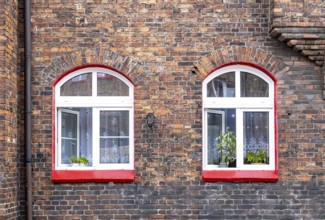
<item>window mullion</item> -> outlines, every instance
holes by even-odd
[[[56,149],[56,157],[58,161],[57,160],[57,165],[60,166],[61,166],[61,149],[62,143],[61,139],[62,127],[62,118],[61,120],[62,115],[60,110],[56,110],[58,111],[58,115],[57,122],[58,120],[57,133],[57,144],[58,142]]]
[[[131,141],[134,140],[134,117],[133,113],[134,114],[133,110],[129,110],[129,165],[130,163],[133,167],[134,165],[134,142]]]
[[[238,98],[240,97],[240,86],[241,88],[240,81],[240,71],[238,70],[236,70],[235,75],[235,97]]]
[[[100,149],[99,143],[100,145],[99,135],[100,131],[99,130],[99,122],[100,124],[99,117],[99,109],[95,108],[93,108],[93,143],[92,149],[93,155],[93,167],[98,167],[99,163],[99,147]]]
[[[97,97],[97,72],[92,72],[92,86],[93,84],[92,91],[92,97]]]
[[[204,107],[204,112],[202,122],[203,120],[203,147],[204,145],[203,150],[203,167],[205,168],[207,166],[208,162],[207,163],[208,159],[207,159],[208,157],[208,148],[207,150],[208,146],[207,140],[208,138],[207,139],[208,131],[208,122],[207,124],[208,109],[205,109]]]
[[[243,160],[243,148],[244,150],[243,141],[243,110],[239,109],[236,109],[236,154],[237,164],[237,168],[242,168],[243,166],[244,161]]]
[[[76,113],[77,117],[77,157],[81,156],[80,153],[80,125],[79,127],[80,123],[80,120],[79,113]]]
[[[275,129],[275,119],[274,112],[270,110],[269,111],[269,159],[270,165],[274,170],[275,166],[275,141],[274,137]]]

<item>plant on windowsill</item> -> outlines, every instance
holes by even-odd
[[[73,167],[86,166],[87,166],[89,162],[87,158],[85,157],[81,157],[71,156],[70,159],[71,163]]]
[[[234,162],[234,158],[236,151],[236,138],[233,132],[227,130],[226,132],[220,135],[217,139],[218,144],[216,146],[217,150],[220,152],[221,156],[221,160],[219,164],[219,167],[227,167]]]
[[[248,162],[252,164],[265,164],[267,161],[267,152],[263,149],[265,148],[260,148],[254,151],[249,151],[246,156],[247,163]]]

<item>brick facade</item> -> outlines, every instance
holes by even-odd
[[[285,43],[294,50],[299,52],[304,56],[308,57],[309,60],[314,61],[317,65],[324,66],[325,54],[325,37],[324,33],[325,21],[325,5],[323,1],[319,0],[302,0],[293,2],[285,0],[274,0],[271,9],[272,21],[270,24],[271,35],[276,38]],[[324,82],[323,97],[325,99],[325,84]],[[325,83],[325,76],[324,81]]]
[[[119,1],[96,0],[78,1],[40,1],[32,0],[32,89],[33,211],[34,219],[276,219],[325,219],[323,208],[325,187],[324,164],[324,115],[323,84],[322,67],[302,56],[268,34],[280,2],[259,1],[220,0],[214,1],[173,1],[151,0]],[[89,65],[104,65],[122,72],[135,84],[135,183],[99,183],[53,184],[51,180],[52,156],[52,118],[53,82],[66,72],[72,69]],[[202,165],[202,81],[213,70],[225,64],[241,62],[257,65],[269,71],[277,80],[277,125],[279,168],[279,181],[275,183],[230,183],[224,182],[208,183],[201,181]],[[6,123],[1,123],[1,141],[0,158],[13,158],[0,163],[1,190],[0,209],[0,219],[15,219],[24,218],[24,189],[17,190],[23,175],[18,170],[16,161],[20,151],[18,133],[23,127],[18,126],[17,85],[23,85],[21,80],[18,84],[17,71],[23,66],[18,64],[17,38],[17,20],[11,24],[13,28],[11,33],[2,39],[2,35],[11,28],[4,28],[4,10],[14,10],[7,17],[17,18],[17,1],[5,1],[10,7],[0,7],[0,68],[3,81],[8,83],[2,85],[1,117]],[[148,113],[155,114],[155,124],[151,128],[146,125],[145,118]],[[4,53],[12,54],[13,58],[5,59]],[[16,92],[9,93],[9,86],[14,87]],[[6,43],[7,37],[13,45]],[[22,212],[18,211],[18,200]],[[281,2],[287,6],[288,1]],[[274,16],[272,21],[268,15]]]
[[[18,28],[18,14],[17,1],[11,0],[7,1],[0,1],[0,78],[1,82],[0,91],[0,115],[1,119],[0,132],[0,203],[0,217],[4,217],[6,219],[14,219],[18,217],[18,184],[17,179],[19,175],[18,168],[18,159],[19,152],[17,151],[18,147],[18,131],[17,127],[18,107],[18,42],[17,34]]]

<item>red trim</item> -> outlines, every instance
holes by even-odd
[[[275,147],[274,145],[275,156],[274,161],[275,159],[275,170],[266,171],[262,170],[213,170],[209,171],[205,170],[202,171],[202,180],[208,182],[224,181],[231,182],[274,182],[278,181],[278,142],[277,119],[277,80],[269,71],[264,68],[252,63],[244,62],[231,62],[220,66],[211,71],[206,77],[215,71],[224,67],[235,65],[244,65],[252,67],[261,71],[273,80],[274,84],[274,129],[275,129],[274,133]]]
[[[209,75],[215,71],[224,67],[235,65],[243,65],[252,67],[259,70],[263,72],[267,75],[268,75],[276,84],[277,80],[269,71],[264,68],[257,65],[253,63],[245,62],[232,62],[219,66],[211,71],[205,78],[209,76]],[[204,78],[203,82],[205,80]]]
[[[238,170],[224,171],[226,170],[219,171],[213,170],[215,171],[203,171],[202,174],[202,180],[208,182],[215,182],[219,181],[230,182],[277,182],[278,180],[278,171],[274,171],[248,170]]]
[[[81,69],[90,68],[96,68],[96,67],[108,69],[116,72],[120,74],[130,81],[130,84],[131,82],[133,86],[134,85],[133,81],[127,76],[123,73],[116,69],[105,65],[99,64],[86,64],[88,65],[84,65],[80,66],[70,69],[59,76],[53,83],[53,89],[59,81],[66,76],[71,73]]]
[[[52,170],[52,182],[57,183],[63,183],[84,182],[133,182],[135,179],[135,171],[133,170]]]
[[[56,150],[55,152],[56,145],[56,141],[55,141],[57,137],[56,136],[56,126],[55,120],[56,122],[56,117],[55,108],[56,110],[55,103],[55,97],[56,99],[55,92],[55,88],[53,85],[52,94],[52,173],[55,169],[55,160]]]
[[[69,74],[75,71],[82,69],[96,67],[108,69],[116,72],[120,74],[130,81],[134,86],[134,84],[130,78],[116,69],[104,65],[98,64],[89,64],[73,68],[67,71],[61,75],[53,82],[52,87],[53,91],[52,92],[52,145],[52,182],[57,183],[62,183],[85,182],[131,182],[135,181],[135,173],[134,169],[132,170],[56,170],[55,167],[56,157],[55,159],[56,151],[55,152],[56,145],[56,129],[55,125],[56,119],[55,108],[56,110],[55,99],[55,88],[58,82],[63,78]],[[133,98],[134,100],[135,91],[133,91]]]
[[[274,139],[275,149],[275,170],[278,174],[278,134],[277,117],[277,81],[274,81],[274,128],[275,132],[274,135],[275,141]]]

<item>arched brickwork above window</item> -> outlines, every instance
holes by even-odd
[[[230,63],[243,63],[252,64],[256,65],[265,69],[273,75],[277,75],[278,76],[283,74],[289,71],[289,67],[288,67],[281,61],[271,54],[266,51],[256,48],[250,48],[244,47],[232,46],[230,47],[223,47],[201,59],[201,60],[194,64],[192,71],[196,73],[202,80],[212,72],[216,69],[226,65]]]
[[[103,48],[95,48],[91,49],[85,49],[71,52],[59,57],[54,58],[49,65],[42,70],[40,74],[40,78],[48,85],[50,85],[64,73],[73,71],[77,68],[81,68],[89,66],[104,66],[109,67],[123,74],[127,77],[134,83],[135,83],[140,79],[139,75],[143,72],[138,62],[134,62],[131,57],[125,57],[118,54],[110,50]]]

